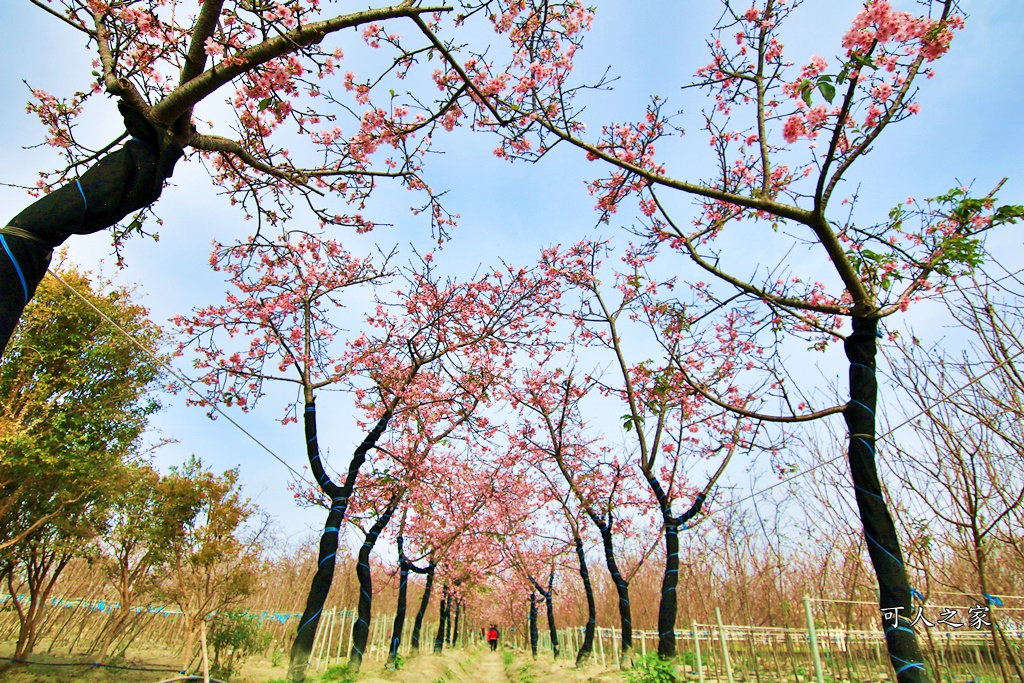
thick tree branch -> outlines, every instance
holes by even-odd
[[[216,65],[178,87],[153,108],[152,116],[160,124],[168,126],[197,103],[236,77],[262,64],[323,40],[326,35],[348,28],[377,21],[383,21],[400,17],[415,17],[419,14],[452,11],[449,6],[414,7],[411,0],[406,0],[398,5],[355,12],[300,26],[288,32],[274,37],[231,57],[229,65]]]
[[[205,68],[207,56],[205,49],[205,41],[213,35],[223,4],[225,0],[204,0],[192,32],[191,40],[186,57],[185,64],[182,69],[179,84],[185,84],[201,74]]]

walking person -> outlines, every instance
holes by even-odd
[[[487,641],[489,644],[492,652],[496,651],[500,636],[500,632],[495,624],[492,624],[487,632]]]

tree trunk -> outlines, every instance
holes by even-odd
[[[368,640],[372,606],[372,579],[369,561],[371,552],[380,534],[389,522],[399,502],[399,496],[395,496],[391,501],[381,517],[377,520],[367,533],[359,552],[356,570],[360,591],[357,612],[357,619],[353,626],[352,637],[352,644],[349,661],[349,669],[353,672],[359,671]]]
[[[845,342],[845,351],[850,364],[849,374],[851,399],[844,412],[849,431],[849,460],[857,504],[870,557],[879,584],[879,603],[883,615],[896,615],[896,620],[883,618],[888,653],[899,683],[923,683],[928,680],[916,635],[910,624],[911,604],[910,588],[894,523],[882,494],[875,461],[875,408],[877,396],[875,365],[877,320],[853,316],[853,331]]]
[[[415,618],[411,641],[412,649],[418,653],[420,646],[420,635],[423,619],[429,604],[435,569],[435,565],[431,563],[426,570],[419,570],[414,566],[411,568],[419,573],[425,573],[427,577],[424,592],[421,598],[420,605]]]
[[[529,621],[529,633],[531,649],[533,658],[537,659],[538,649],[539,634],[538,625],[538,610],[537,606],[536,593],[531,590],[530,598]]]
[[[666,551],[666,565],[663,577],[658,616],[658,629],[659,633],[658,654],[661,659],[668,660],[674,659],[677,654],[675,631],[675,625],[678,609],[677,585],[678,581],[678,551],[679,547],[678,534],[681,528],[685,530],[687,522],[698,514],[715,479],[713,478],[704,491],[698,494],[690,508],[680,516],[673,516],[671,512],[671,502],[660,483],[650,471],[644,470],[644,475],[661,509],[663,519]]]
[[[450,592],[447,598],[445,626],[445,644],[451,647],[452,641],[452,604],[454,597]]]
[[[391,413],[386,412],[355,451],[350,462],[345,484],[341,487],[333,483],[325,471],[320,459],[317,440],[315,404],[311,401],[305,405],[304,422],[308,458],[312,472],[322,490],[331,497],[332,503],[320,542],[317,569],[312,580],[305,606],[291,652],[288,680],[294,683],[300,683],[305,680],[305,674],[323,607],[333,581],[339,534],[360,467],[365,461],[366,455],[386,428]]]
[[[445,624],[447,617],[447,612],[448,590],[446,584],[443,588],[443,592],[439,607],[439,620],[434,642],[434,653],[439,654],[443,651]]]
[[[665,660],[670,660],[676,657],[677,652],[675,634],[675,625],[678,609],[677,585],[678,581],[678,558],[679,542],[678,538],[679,524],[668,522],[665,529],[666,564],[661,589],[658,617],[658,630],[659,634],[658,653],[659,657]]]
[[[452,630],[451,646],[457,646],[459,633],[459,629],[461,606],[462,602],[461,599],[457,599],[455,603],[455,612]]]
[[[169,136],[148,123],[141,114],[119,103],[126,128],[133,138],[95,163],[76,181],[63,186],[39,199],[22,211],[0,230],[0,356],[4,350],[23,311],[46,272],[54,248],[61,244],[72,234],[91,234],[115,224],[131,212],[148,206],[158,199],[165,179],[171,176],[175,162],[183,155],[182,148]]]
[[[628,583],[618,569],[613,546],[611,527],[595,516],[591,516],[592,520],[597,526],[600,532],[607,566],[617,592],[621,631],[620,658],[620,668],[628,670],[631,666],[631,651],[633,647],[631,621],[631,608],[628,587]]]
[[[395,615],[393,623],[388,659],[386,663],[386,669],[393,670],[397,668],[397,658],[402,636],[406,612],[407,596],[407,583],[411,563],[405,558],[403,550],[403,540],[400,535],[397,540],[400,576],[398,596]]]
[[[588,617],[584,633],[583,643],[578,652],[576,660],[576,668],[579,669],[592,654],[596,622],[596,605],[589,573],[585,557],[582,540],[578,535],[575,539],[575,546],[579,564],[579,572],[583,583],[587,601]]]
[[[548,586],[546,591],[531,575],[529,578],[545,601],[548,624],[552,650],[554,659],[558,658],[560,650],[557,631],[554,618],[553,599],[553,585],[554,573],[553,569],[549,575]]]

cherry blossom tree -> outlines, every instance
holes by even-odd
[[[760,0],[742,8],[727,0],[709,45],[713,60],[698,70],[688,92],[703,91],[710,97],[701,119],[718,163],[711,178],[687,178],[690,158],[676,159],[659,152],[671,135],[682,136],[683,127],[657,95],[639,121],[588,126],[577,98],[583,87],[566,79],[535,82],[528,78],[509,83],[506,91],[466,115],[502,135],[498,155],[537,160],[558,143],[574,146],[611,169],[589,185],[602,219],[608,221],[631,198],[637,199],[642,226],[636,227],[660,253],[680,255],[732,296],[758,304],[781,331],[811,339],[819,348],[843,338],[850,369],[850,400],[842,409],[849,428],[851,472],[871,557],[879,583],[881,610],[910,609],[910,592],[894,526],[880,488],[875,465],[874,416],[877,390],[873,371],[879,321],[937,290],[944,280],[977,264],[984,232],[1022,216],[1022,207],[996,205],[997,187],[979,197],[961,186],[927,201],[906,200],[881,219],[855,220],[856,193],[845,191],[858,163],[883,140],[889,128],[921,112],[916,96],[921,78],[932,76],[935,61],[945,54],[964,21],[952,0],[928,0],[921,15],[895,9],[889,0],[866,0],[844,34],[834,61],[816,55],[795,64],[785,57],[781,31],[799,3],[786,0]],[[787,256],[777,268],[759,269],[752,277],[739,275],[738,254],[717,245],[722,234],[735,234],[739,227],[772,227],[757,234],[765,247],[783,242],[782,253],[807,243],[824,273],[821,279],[791,274]],[[886,632],[891,661],[901,682],[924,680],[924,666],[913,629],[904,622]],[[546,45],[522,44],[522,58],[542,74],[557,63],[545,58]],[[697,198],[697,215],[686,216],[677,196]],[[820,416],[801,407],[788,417]],[[849,317],[853,333],[839,332]],[[445,55],[454,73],[458,58]]]
[[[72,35],[84,36],[96,58],[77,67],[78,91],[61,96],[33,86],[29,108],[47,129],[45,142],[63,154],[64,164],[26,188],[34,195],[54,191],[21,214],[0,236],[0,348],[5,342],[45,271],[51,249],[73,235],[106,229],[136,211],[133,220],[114,229],[115,245],[132,233],[145,232],[144,220],[184,149],[194,150],[210,172],[213,183],[258,224],[276,226],[293,215],[297,206],[307,206],[320,225],[342,225],[370,231],[375,222],[364,214],[367,200],[380,181],[392,179],[419,195],[412,212],[428,214],[436,237],[443,238],[454,220],[424,176],[423,164],[437,134],[455,129],[465,107],[531,67],[518,59],[504,65],[470,56],[474,74],[437,71],[431,61],[438,53],[455,54],[463,36],[486,36],[485,25],[516,40],[534,39],[549,43],[566,71],[591,15],[578,0],[548,3],[541,12],[532,6],[488,0],[469,0],[457,6],[403,0],[337,14],[318,0],[263,1],[237,0],[32,0]],[[105,144],[86,140],[75,131],[78,119],[105,94],[118,99],[128,132]],[[214,104],[229,104],[235,121],[215,120]],[[474,55],[487,53],[487,45],[476,45]],[[370,51],[363,60],[345,56]],[[301,150],[287,148],[298,139]],[[337,199],[347,207],[337,212]]]
[[[514,402],[520,409],[519,430],[513,442],[514,447],[523,451],[548,484],[549,488],[562,505],[573,539],[590,614],[583,644],[577,656],[578,667],[585,660],[592,645],[594,627],[593,594],[583,548],[581,531],[576,518],[576,505],[600,533],[606,565],[617,593],[621,632],[621,666],[629,669],[632,632],[629,580],[620,570],[614,547],[613,528],[623,529],[622,520],[615,519],[627,505],[638,503],[625,495],[631,488],[626,464],[610,456],[594,439],[585,436],[580,404],[597,384],[577,377],[575,371],[548,371],[538,368],[524,372],[514,393]],[[567,487],[568,495],[562,496],[561,489]],[[565,486],[554,483],[556,479],[564,481]],[[548,469],[555,469],[558,474],[549,474]]]
[[[578,342],[607,350],[613,357],[617,372],[614,383],[602,379],[602,391],[618,399],[626,410],[622,423],[661,522],[666,558],[658,613],[659,655],[667,660],[676,656],[675,631],[679,561],[679,532],[688,528],[702,511],[714,487],[737,449],[752,449],[757,432],[750,411],[734,416],[685,382],[686,369],[709,371],[717,383],[731,386],[728,393],[742,411],[752,398],[740,395],[733,379],[737,365],[753,368],[762,349],[740,333],[748,322],[744,309],[725,310],[722,323],[717,323],[704,335],[700,320],[707,315],[674,300],[657,299],[659,290],[672,290],[674,280],[656,281],[645,267],[654,259],[652,253],[632,247],[622,256],[623,270],[613,271],[611,293],[602,288],[602,256],[609,249],[601,243],[583,242],[563,251],[556,247],[546,250],[541,260],[554,276],[561,278],[580,293],[580,305],[575,311],[565,310],[575,326],[574,337]],[[702,488],[691,484],[687,466],[703,460],[718,462]],[[646,331],[660,354],[636,363],[628,359]],[[689,501],[684,512],[675,515],[673,505],[678,501]],[[710,312],[725,308],[722,304],[711,302]]]
[[[466,282],[441,281],[431,270],[429,255],[405,274],[405,288],[396,290],[392,299],[381,296],[366,321],[367,330],[341,344],[340,330],[331,315],[346,288],[380,281],[384,274],[368,260],[354,258],[334,242],[303,235],[295,242],[217,249],[213,257],[214,266],[224,269],[241,295],[229,294],[226,305],[205,308],[192,317],[175,319],[199,353],[198,367],[207,370],[208,398],[250,409],[261,395],[266,380],[296,383],[302,392],[306,450],[311,471],[323,495],[330,499],[328,518],[321,538],[318,565],[293,649],[290,677],[302,681],[322,608],[332,581],[340,530],[362,466],[393,418],[399,416],[401,421],[424,406],[436,406],[442,413],[435,419],[419,419],[415,433],[426,440],[439,439],[488,400],[486,390],[512,366],[512,357],[521,347],[534,356],[542,353],[546,318],[536,315],[550,306],[559,293],[543,273],[507,267]],[[374,425],[352,456],[343,484],[333,482],[321,459],[316,430],[315,391],[340,382],[351,388],[357,406]],[[220,344],[236,344],[238,336],[251,338],[245,351],[230,352]],[[294,404],[283,421],[296,421]]]

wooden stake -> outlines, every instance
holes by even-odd
[[[201,639],[201,646],[203,666],[204,683],[210,683],[208,653],[207,649],[206,626],[206,622],[204,619],[201,623],[200,635]]]

